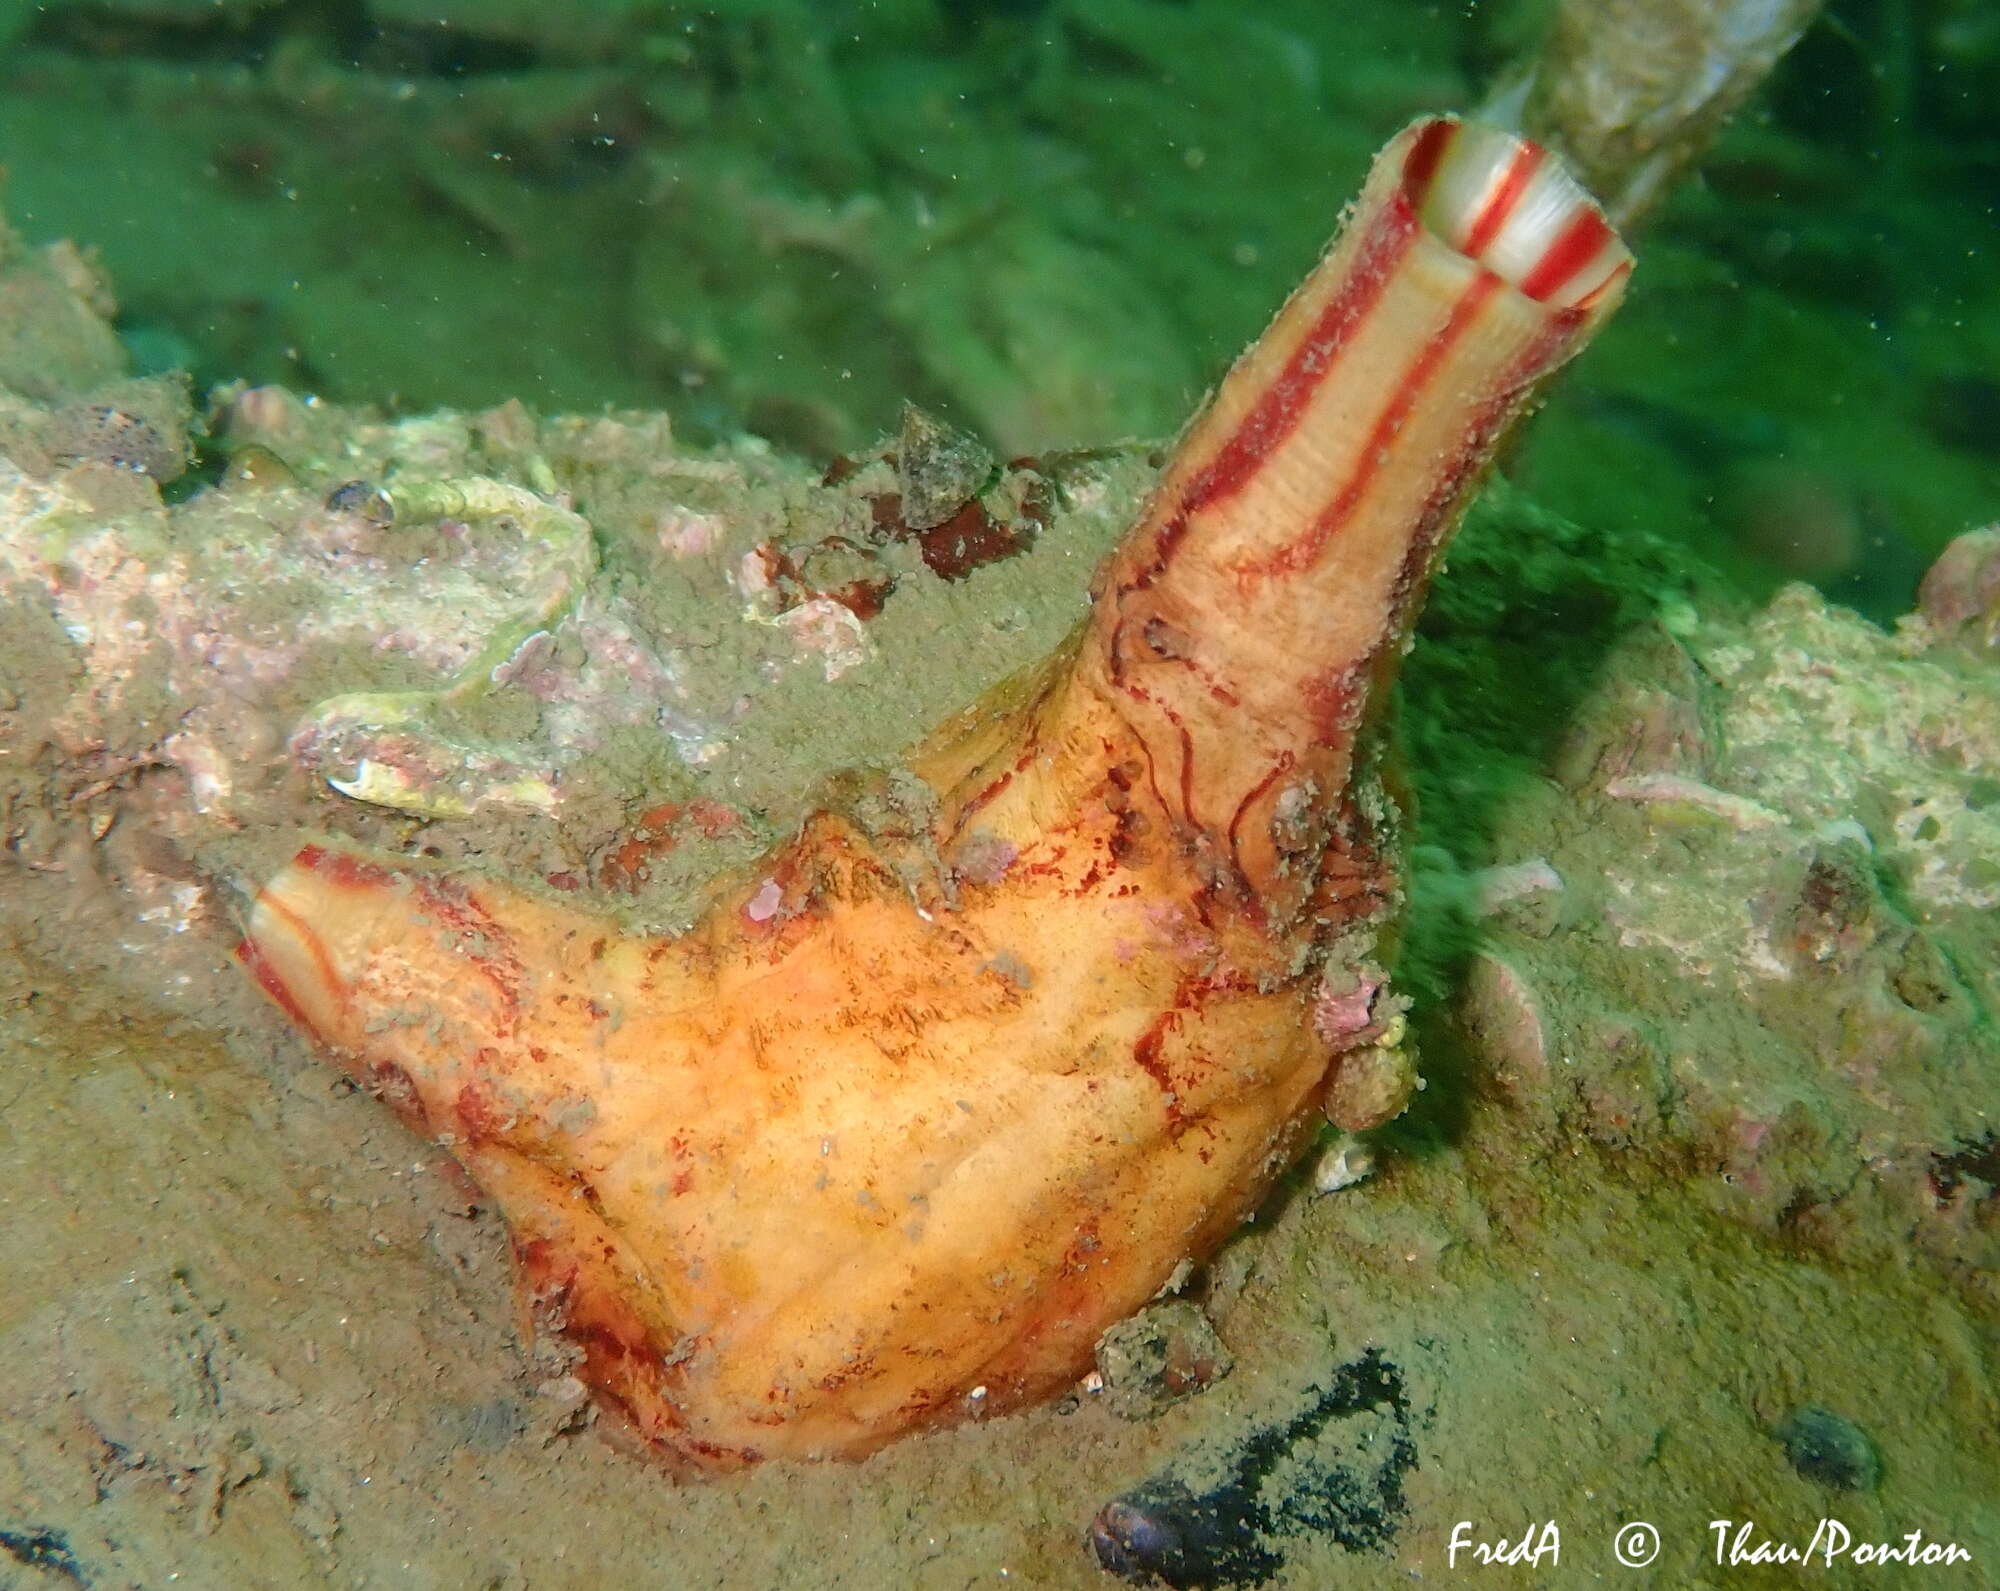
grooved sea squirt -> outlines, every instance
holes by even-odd
[[[907,761],[932,798],[926,820],[885,833],[830,808],[713,895],[687,932],[649,938],[525,885],[310,844],[258,896],[240,959],[291,1018],[455,1155],[505,1214],[536,1327],[568,1337],[597,1400],[678,1469],[718,1471],[773,1456],[858,1456],[905,1432],[1056,1395],[1082,1374],[1098,1336],[1227,1234],[1284,1168],[1323,1115],[1357,1130],[1394,1116],[1414,1085],[1375,942],[1395,903],[1394,809],[1373,768],[1371,731],[1430,572],[1480,469],[1541,378],[1577,350],[1618,300],[1631,260],[1594,205],[1538,146],[1484,127],[1436,118],[1410,126],[1380,155],[1343,233],[1185,434],[1138,518],[1098,574],[1091,615],[1058,653],[938,729]]]

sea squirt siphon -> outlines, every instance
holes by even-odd
[[[635,938],[590,911],[496,879],[313,843],[257,898],[239,957],[272,998],[346,1067],[452,1152],[505,1215],[534,1324],[569,1338],[596,1399],[677,1470],[725,1470],[770,1457],[861,1456],[902,1433],[1053,1396],[1083,1373],[1096,1338],[1239,1223],[1326,1115],[1354,1130],[1388,1119],[1413,1086],[1375,944],[1395,903],[1394,810],[1372,765],[1373,726],[1426,582],[1476,476],[1540,379],[1578,349],[1617,302],[1632,261],[1596,207],[1541,148],[1506,133],[1441,117],[1417,122],[1383,150],[1338,240],[1184,435],[1139,517],[1097,576],[1092,614],[1058,654],[940,728],[909,760],[936,800],[927,826],[885,835],[830,807],[745,874],[723,882],[687,933]]]

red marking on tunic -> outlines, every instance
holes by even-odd
[[[1169,1135],[1177,1138],[1186,1127],[1168,1065],[1161,1052],[1167,1034],[1177,1028],[1181,1019],[1181,1010],[1173,1009],[1161,1013],[1134,1044],[1133,1061],[1155,1081],[1161,1091]]]
[[[503,1106],[489,1077],[482,1074],[473,1076],[461,1089],[453,1105],[453,1112],[468,1145],[475,1146],[498,1139],[513,1122],[513,1113]],[[473,1066],[491,1069],[495,1062],[494,1051],[482,1048],[474,1059]]]
[[[1222,705],[1233,708],[1240,705],[1240,698],[1232,689],[1220,682],[1192,654],[1174,649],[1178,642],[1162,638],[1168,628],[1163,620],[1156,615],[1146,621],[1142,634],[1147,652],[1159,662],[1177,664],[1186,669],[1197,679],[1212,698]],[[1126,620],[1121,619],[1118,626],[1121,631]],[[1123,671],[1122,658],[1119,664],[1119,674]]]
[[[1459,448],[1439,474],[1437,482],[1418,515],[1398,581],[1398,602],[1384,638],[1398,634],[1408,617],[1408,607],[1421,588],[1423,571],[1441,528],[1484,455],[1489,440],[1530,385],[1547,370],[1583,320],[1582,310],[1563,310],[1552,315],[1549,325],[1518,355],[1464,429]]]
[[[344,1007],[347,988],[320,937],[299,914],[267,890],[259,897],[258,908],[282,920],[285,929],[308,956],[321,986]],[[314,1038],[327,1043],[326,1037],[306,1016],[284,978],[269,961],[261,945],[248,938],[238,947],[237,959],[281,1009]],[[316,872],[323,861],[333,867],[345,853],[329,853],[316,846],[306,846],[294,862]],[[385,879],[390,875],[363,862],[356,865]],[[336,871],[336,882],[346,883],[345,879]]]
[[[1067,847],[1053,844],[1046,859],[1028,861],[1025,851],[1018,857],[1014,871],[1016,877],[1025,878],[1061,876],[1061,863],[1066,854]]]
[[[479,972],[493,989],[502,1004],[496,1025],[501,1033],[510,1030],[520,1013],[520,991],[525,980],[524,968],[506,932],[475,899],[433,881],[423,880],[418,884],[423,908],[459,938],[455,952]]]
[[[1011,782],[1015,775],[1026,770],[1033,762],[1037,753],[1039,743],[1032,735],[1011,769],[1004,771],[963,805],[954,820],[950,835],[953,840],[962,833],[974,815],[999,795]]]
[[[1354,702],[1352,687],[1380,657],[1382,650],[1404,631],[1413,616],[1410,610],[1422,592],[1424,573],[1446,519],[1483,458],[1488,441],[1527,388],[1547,368],[1583,319],[1582,310],[1564,310],[1552,315],[1550,324],[1515,360],[1463,430],[1458,449],[1438,472],[1436,483],[1417,514],[1397,576],[1386,621],[1375,643],[1351,664],[1307,683],[1304,690],[1315,713],[1315,732],[1321,743],[1329,743],[1352,730],[1345,718]]]
[[[579,1374],[600,1401],[611,1406],[638,1431],[670,1452],[678,1449],[717,1457],[756,1460],[755,1449],[727,1448],[693,1439],[678,1431],[679,1412],[658,1393],[685,1373],[676,1366],[665,1366],[642,1321],[616,1294],[599,1284],[581,1285],[579,1268],[563,1246],[549,1240],[537,1239],[515,1245],[517,1261],[525,1287],[537,1306],[538,1323],[560,1331],[583,1348],[584,1361]],[[641,1416],[638,1400],[643,1397],[648,1418]]]
[[[294,865],[315,873],[339,887],[356,889],[381,887],[390,883],[394,876],[389,869],[348,852],[330,849],[316,844],[307,844],[294,857]]]
[[[1295,761],[1292,752],[1288,750],[1282,753],[1270,769],[1246,794],[1239,803],[1225,832],[1231,863],[1242,871],[1239,850],[1239,829],[1253,804],[1285,773],[1291,769]]]
[[[326,1037],[309,1018],[292,993],[290,987],[266,957],[261,947],[253,939],[245,939],[236,947],[235,957],[262,990],[295,1025],[321,1044],[327,1043]],[[316,941],[312,947],[318,952]]]
[[[961,830],[971,817],[1000,794],[1011,782],[1014,776],[1014,770],[1008,770],[1001,774],[965,803],[960,812],[958,820],[954,827],[954,834]]]
[[[1179,716],[1163,704],[1159,704],[1177,730],[1181,746],[1180,796],[1183,816],[1190,826],[1200,827],[1192,802],[1192,794],[1194,745],[1189,731]]]
[[[1126,619],[1121,615],[1113,624],[1105,649],[1107,673],[1112,683],[1123,686],[1125,667],[1122,654],[1122,640]]]
[[[1140,854],[1142,841],[1152,827],[1145,814],[1133,808],[1128,803],[1112,806],[1114,826],[1105,843],[1105,849],[1113,867],[1129,863]],[[1093,877],[1097,876],[1093,867]]]
[[[1324,673],[1308,678],[1300,687],[1311,718],[1312,744],[1330,746],[1344,741],[1355,729],[1357,704],[1354,683],[1359,673],[1353,663],[1344,661]]]
[[[1170,809],[1159,786],[1156,763],[1150,743],[1141,736],[1138,741],[1144,760],[1144,769],[1151,799],[1155,809],[1161,812],[1166,812]]]

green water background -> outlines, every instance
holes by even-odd
[[[0,7],[0,150],[7,215],[32,242],[68,237],[98,252],[119,295],[119,325],[139,370],[189,369],[199,392],[238,379],[406,412],[522,400],[541,411],[664,407],[693,439],[747,427],[815,460],[869,444],[911,397],[1018,453],[1170,433],[1314,257],[1374,149],[1415,113],[1467,106],[1540,35],[1546,3],[1325,5],[1304,0],[741,0],[724,5],[506,0],[21,0]],[[1547,509],[1601,529],[1657,532],[1715,565],[1746,598],[1801,577],[1882,621],[1906,609],[1918,574],[1950,536],[1995,517],[2000,498],[2000,294],[1994,271],[2000,143],[1984,110],[2000,95],[2000,12],[1975,0],[1850,0],[1826,13],[1645,236],[1629,306],[1559,391],[1509,475]]]

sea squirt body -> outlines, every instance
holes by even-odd
[[[1375,775],[1372,727],[1428,577],[1480,468],[1541,377],[1577,349],[1615,303],[1631,260],[1589,200],[1535,144],[1437,118],[1411,126],[1381,154],[1347,229],[1183,438],[1141,515],[1099,574],[1092,616],[1054,657],[940,729],[909,761],[935,803],[923,833],[877,833],[831,809],[715,894],[687,933],[631,936],[582,901],[415,863],[309,845],[258,896],[240,959],[292,1019],[459,1159],[507,1218],[533,1322],[575,1344],[581,1379],[659,1455],[683,1470],[727,1469],[772,1456],[858,1456],[909,1430],[1028,1404],[1070,1386],[1102,1333],[1230,1232],[1315,1130],[1331,1090],[1344,1126],[1366,1125],[1397,1109],[1412,1083],[1375,939],[1396,898],[1393,806]]]

